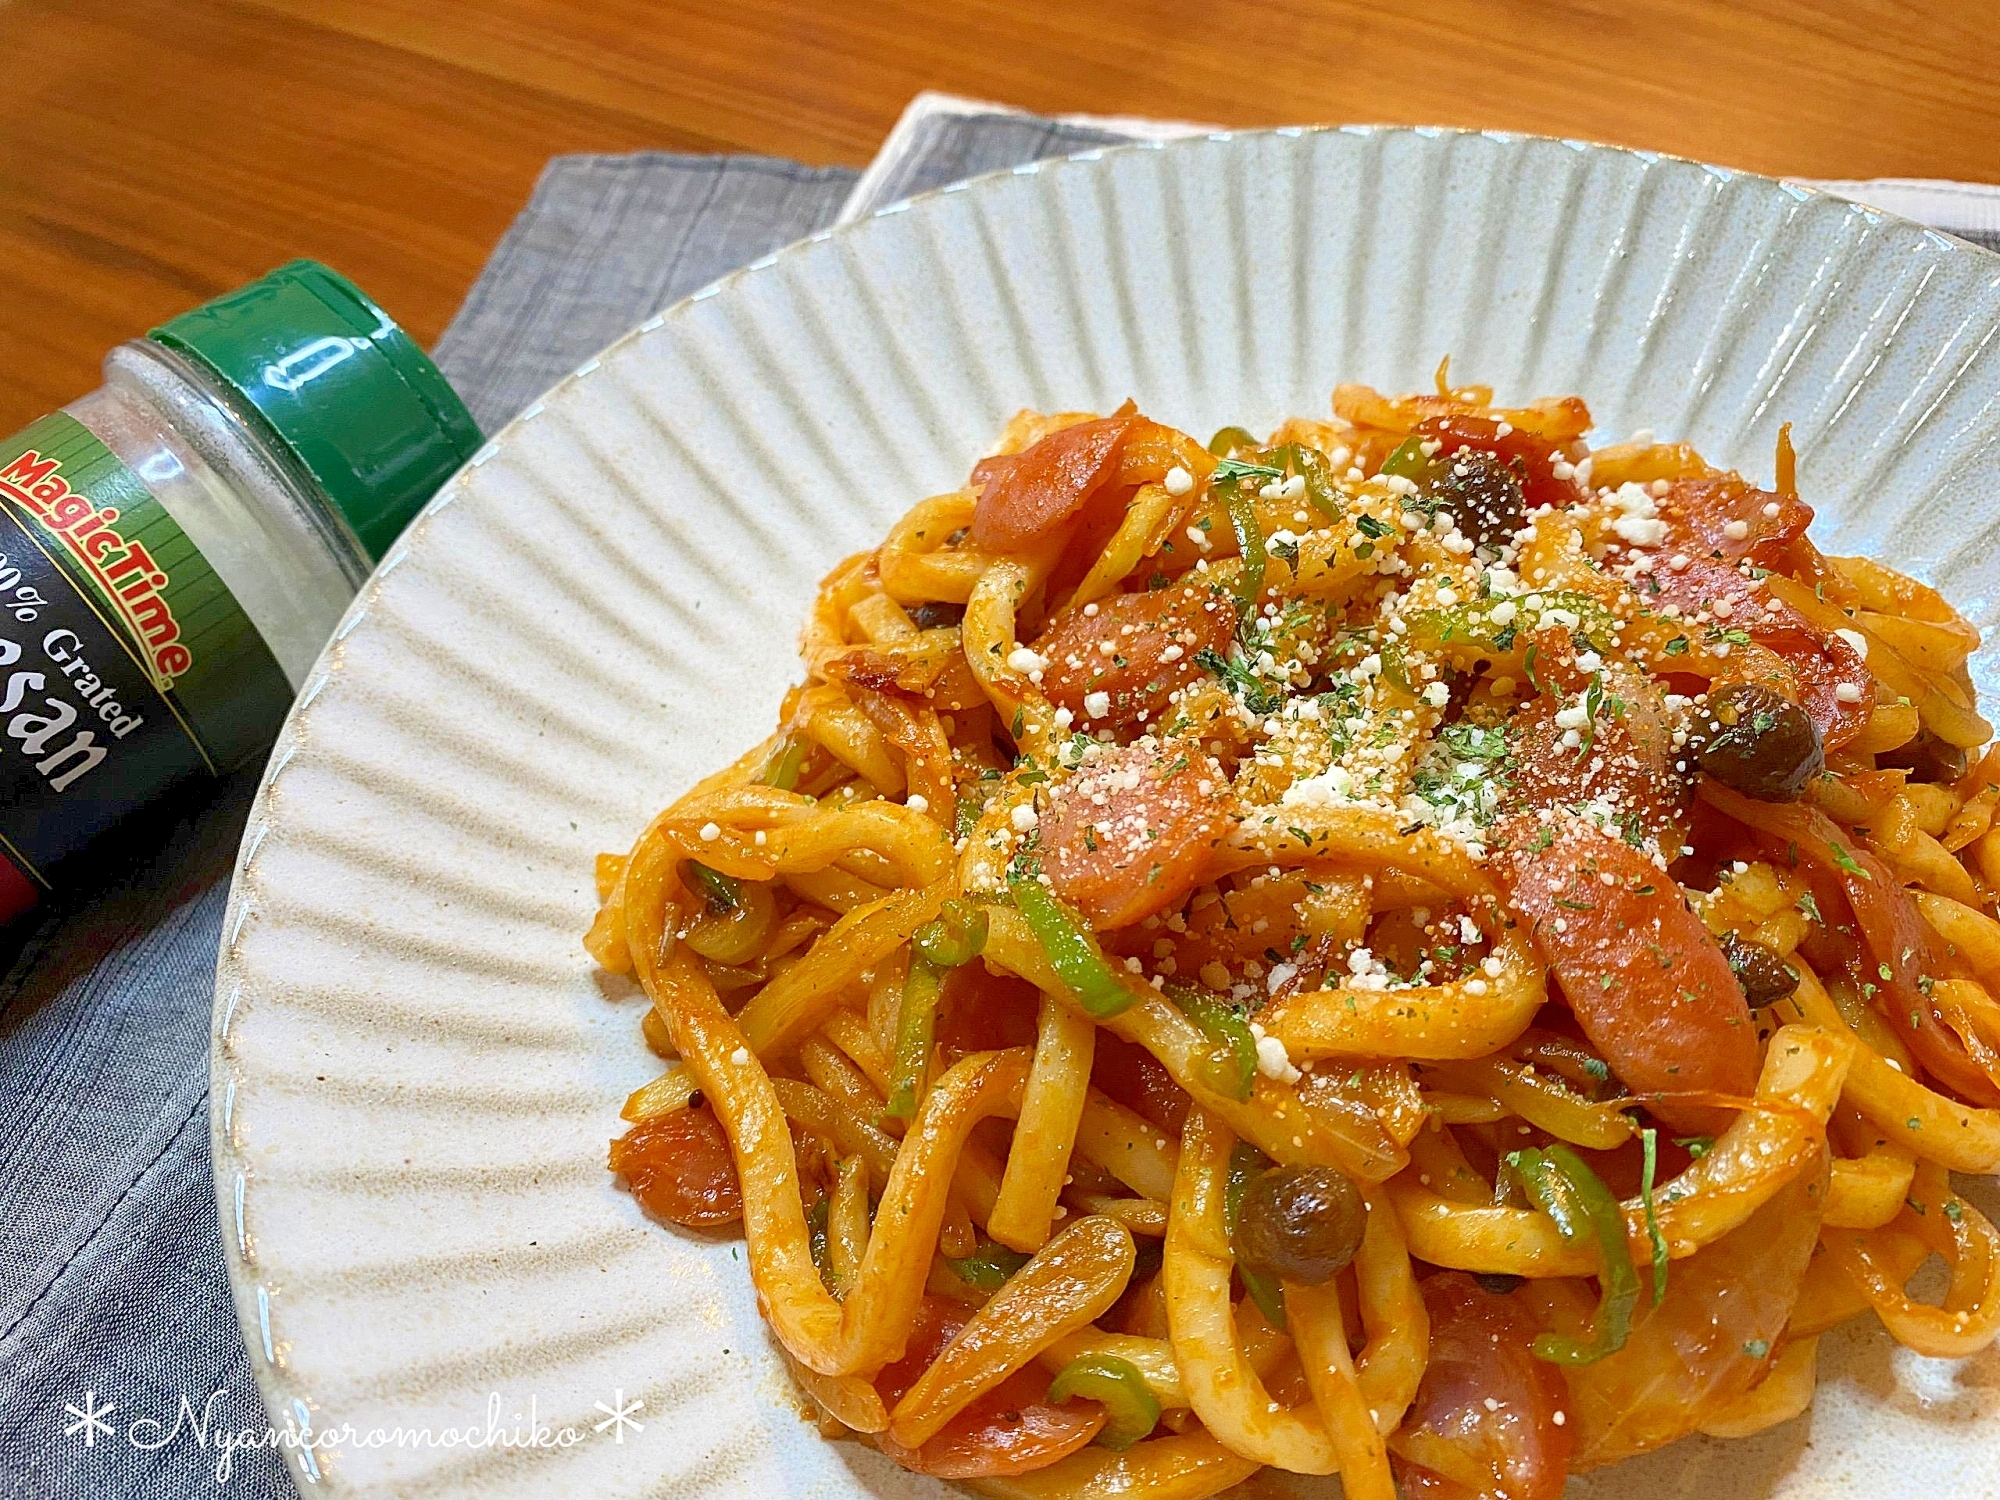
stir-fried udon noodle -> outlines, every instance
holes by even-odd
[[[2000,1238],[1949,1177],[2000,1169],[2000,769],[1965,666],[1979,635],[1932,590],[1872,560],[1821,554],[1781,436],[1769,490],[1648,435],[1592,451],[1578,398],[1507,408],[1440,371],[1436,396],[1337,389],[1331,418],[1199,440],[1136,413],[1018,415],[962,489],[924,499],[822,584],[775,734],[660,812],[626,855],[602,855],[591,954],[646,992],[645,1040],[671,1064],[630,1100],[609,1163],[657,1216],[710,1230],[740,1222],[760,1309],[823,1427],[915,1469],[1005,1496],[1209,1496],[1268,1466],[1341,1478],[1350,1500],[1549,1500],[1577,1473],[1695,1434],[1747,1436],[1808,1407],[1820,1334],[1860,1315],[1926,1356],[1970,1355],[2000,1332]],[[1907,1289],[1936,1260],[1940,1301]]]

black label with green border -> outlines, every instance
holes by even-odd
[[[0,847],[45,890],[60,882],[62,867],[119,822],[187,778],[231,771],[267,747],[292,698],[290,685],[262,638],[211,566],[140,480],[79,422],[59,412],[0,442]]]

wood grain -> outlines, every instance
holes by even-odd
[[[1110,0],[1083,6],[1072,0],[481,0],[22,0],[0,4],[0,55],[9,61],[0,120],[0,433],[88,389],[110,345],[296,254],[318,255],[350,273],[427,343],[438,334],[550,154],[573,151],[754,151],[820,162],[864,163],[911,95],[929,86],[1036,108],[1151,114],[1237,125],[1362,119],[1507,128],[1638,145],[1773,173],[1850,177],[1894,175],[2000,180],[2000,93],[1988,40],[1989,1],[1602,0]]]

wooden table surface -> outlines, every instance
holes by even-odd
[[[1424,0],[879,0],[0,0],[0,354],[0,434],[94,386],[101,354],[116,342],[298,254],[321,257],[353,276],[427,344],[440,332],[549,155],[579,151],[761,152],[823,163],[863,164],[910,96],[929,86],[1038,109],[1152,114],[1238,125],[1332,121],[1423,122],[1516,129],[1645,146],[1767,172],[1832,177],[1929,176],[2000,181],[2000,90],[1990,49],[1991,0]]]

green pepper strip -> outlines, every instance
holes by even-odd
[[[1045,1399],[1052,1405],[1061,1405],[1075,1396],[1103,1404],[1108,1418],[1095,1440],[1098,1445],[1114,1451],[1124,1451],[1153,1431],[1161,1415],[1161,1407],[1136,1367],[1124,1359],[1105,1354],[1086,1354],[1067,1364],[1051,1382]]]
[[[1378,648],[1381,659],[1383,676],[1396,687],[1406,692],[1415,692],[1418,685],[1411,680],[1407,656],[1401,639],[1386,633]]]
[[[1241,1011],[1207,988],[1183,984],[1167,984],[1163,992],[1203,1034],[1214,1049],[1204,1061],[1206,1080],[1217,1092],[1237,1100],[1249,1099],[1257,1071],[1257,1044]]]
[[[1283,467],[1288,474],[1299,474],[1305,478],[1307,496],[1311,504],[1330,520],[1338,520],[1343,513],[1331,464],[1320,451],[1302,443],[1290,443],[1270,450],[1273,459]]]
[[[1219,457],[1227,457],[1239,448],[1254,448],[1258,446],[1256,438],[1247,430],[1239,426],[1226,426],[1217,431],[1206,446],[1209,452]]]
[[[1535,1357],[1557,1364],[1578,1365],[1591,1363],[1624,1347],[1640,1288],[1619,1203],[1596,1173],[1568,1146],[1554,1142],[1544,1150],[1528,1149],[1508,1154],[1505,1159],[1533,1203],[1552,1218],[1565,1245],[1594,1242],[1600,1256],[1600,1300],[1589,1341],[1553,1333],[1538,1334],[1530,1348]]]
[[[1657,1307],[1665,1297],[1669,1260],[1668,1247],[1658,1222],[1654,1193],[1658,1159],[1657,1130],[1651,1127],[1641,1129],[1643,1164],[1640,1192],[1652,1253],[1652,1305]]]
[[[936,1018],[945,969],[913,948],[904,984],[898,1015],[895,1054],[890,1093],[884,1111],[893,1118],[913,1119],[921,1102],[934,1040]]]
[[[788,739],[780,753],[769,762],[762,778],[767,786],[788,791],[795,789],[804,758],[804,744],[796,739]]]
[[[1414,436],[1407,439],[1388,455],[1379,468],[1379,474],[1405,477],[1415,481],[1421,479],[1429,468],[1430,460],[1422,451],[1422,440]]]
[[[978,1240],[974,1255],[964,1259],[946,1259],[946,1266],[966,1285],[988,1292],[996,1291],[1028,1262],[1030,1257],[982,1236]]]
[[[1242,567],[1235,592],[1241,620],[1246,623],[1253,619],[1266,574],[1268,558],[1263,535],[1256,518],[1250,497],[1244,491],[1240,481],[1232,481],[1220,486],[1241,553]]]
[[[919,927],[913,935],[912,944],[923,956],[941,967],[952,968],[965,964],[982,952],[988,933],[988,919],[984,909],[962,898],[951,898],[944,902],[938,918]]]
[[[689,873],[711,908],[719,912],[735,910],[740,900],[740,885],[736,879],[691,859],[688,863]]]
[[[1128,1008],[1138,997],[1118,975],[1087,928],[1032,876],[1010,871],[1008,884],[1016,905],[1052,966],[1086,1013],[1097,1019],[1109,1018]]]
[[[944,971],[968,963],[983,950],[989,925],[984,910],[959,897],[945,901],[938,917],[920,926],[912,936],[912,951],[898,1014],[896,1043],[889,1098],[884,1109],[892,1118],[913,1119],[921,1101],[934,1040],[936,1015],[941,997]]]
[[[1226,1229],[1233,1247],[1234,1236],[1241,1202],[1253,1178],[1272,1165],[1271,1159],[1250,1143],[1239,1141],[1232,1149],[1224,1200]],[[1239,1261],[1236,1270],[1248,1294],[1267,1320],[1276,1328],[1286,1329],[1287,1321],[1281,1287],[1275,1279],[1245,1267]]]

